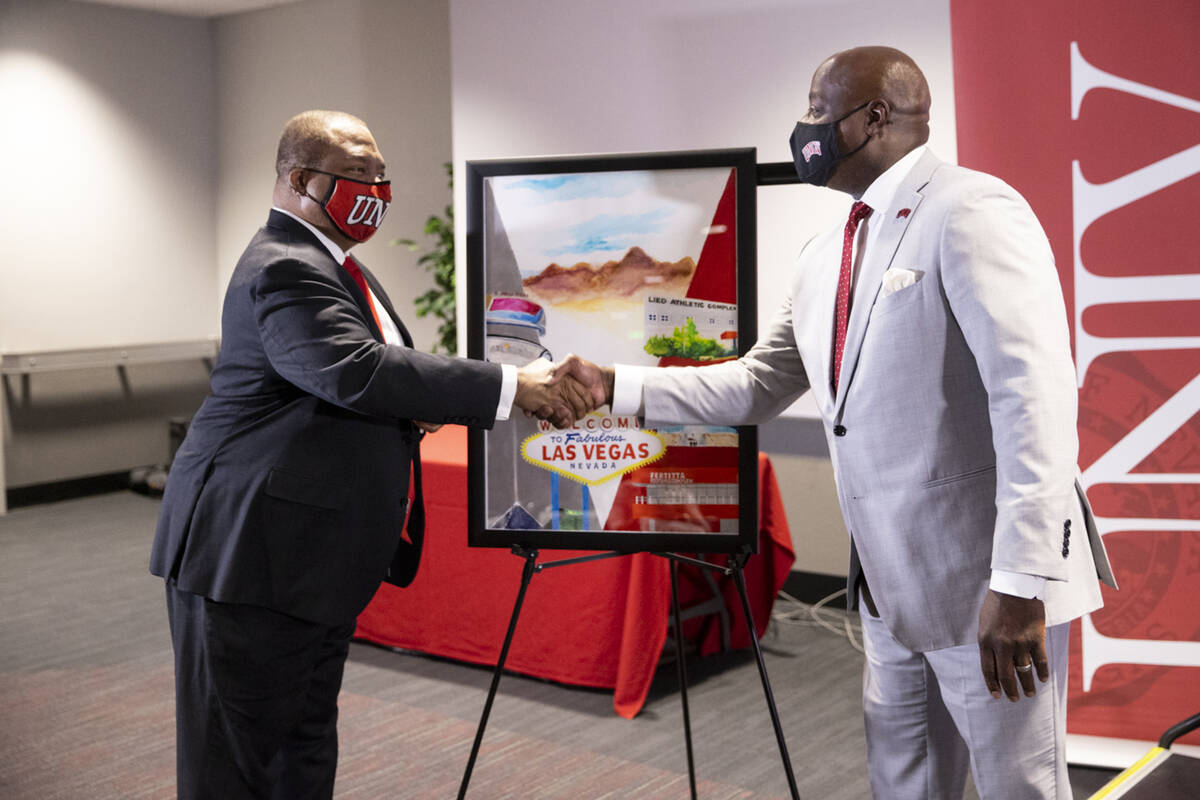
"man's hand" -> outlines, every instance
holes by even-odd
[[[603,368],[574,354],[569,354],[556,366],[555,375],[570,375],[581,383],[587,390],[594,408],[604,405],[611,405],[615,378],[615,373],[612,367]]]
[[[567,371],[559,372],[554,364],[544,359],[537,359],[518,370],[518,384],[513,403],[529,415],[550,421],[558,428],[567,427],[598,406],[587,387]]]
[[[414,421],[414,423],[418,428],[426,433],[431,433],[435,432],[441,428],[443,424],[437,423],[433,423],[421,421]]]
[[[979,627],[979,641],[981,664],[984,679],[992,696],[999,699],[1002,691],[1012,702],[1019,701],[1021,689],[1027,697],[1036,693],[1033,676],[1035,671],[1039,680],[1044,683],[1050,678],[1045,648],[1045,625],[1044,606],[1041,600],[1023,598],[988,590],[980,612]]]

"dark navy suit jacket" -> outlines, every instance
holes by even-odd
[[[336,625],[353,619],[369,602],[397,553],[406,508],[410,463],[420,435],[411,420],[492,427],[502,383],[499,365],[420,353],[408,347],[385,345],[360,288],[308,229],[288,216],[274,211],[239,259],[224,300],[221,350],[212,375],[211,392],[194,418],[170,471],[150,562],[151,571],[184,590],[219,601],[259,605],[308,620]],[[364,268],[369,285],[408,342],[408,335],[380,286]],[[403,558],[420,557],[408,546]]]

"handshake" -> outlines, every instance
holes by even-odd
[[[612,367],[603,368],[572,354],[556,364],[544,359],[538,359],[518,369],[518,382],[514,403],[529,416],[549,421],[559,428],[567,427],[602,405],[611,404],[614,384],[614,371]]]

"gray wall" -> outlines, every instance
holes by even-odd
[[[286,118],[309,107],[340,108],[362,116],[372,126],[388,164],[395,200],[378,239],[357,250],[381,279],[422,349],[431,347],[437,323],[417,319],[410,300],[433,284],[407,249],[387,246],[392,237],[420,236],[425,218],[450,202],[441,165],[451,157],[448,0],[317,0],[210,20],[57,0],[0,1],[0,107],[6,109],[0,148],[6,155],[6,191],[0,194],[0,352],[13,353],[200,339],[218,334],[221,297],[237,256],[270,208],[275,142]],[[207,370],[199,361],[132,368],[123,386],[115,369],[93,369],[6,379],[3,429],[7,484],[12,487],[118,471],[167,459],[167,418],[192,414],[207,389]]]
[[[200,20],[53,0],[17,0],[4,6],[0,23],[0,86],[5,118],[0,145],[5,156],[5,191],[0,194],[4,270],[0,271],[0,351],[18,351],[114,345],[206,337],[215,332],[216,292],[213,278],[216,168],[215,82],[209,25]]]
[[[387,175],[392,179],[393,201],[381,233],[354,250],[382,281],[420,349],[430,349],[436,337],[436,322],[416,317],[411,299],[433,286],[430,276],[415,265],[420,253],[387,244],[397,236],[427,242],[421,231],[430,213],[441,213],[451,198],[441,164],[451,159],[449,15],[447,0],[317,0],[217,19],[215,26],[220,162],[217,239],[219,284],[225,285],[242,248],[264,219],[270,206],[275,150],[282,125],[294,114],[310,108],[332,108],[356,114],[368,122],[387,163]]]
[[[759,428],[759,447],[770,455],[790,526],[796,558],[793,570],[845,576],[848,562],[848,539],[837,498],[831,462],[820,420],[785,415]]]
[[[0,351],[79,347],[205,337],[218,331],[220,297],[237,256],[269,208],[275,142],[284,120],[307,107],[338,107],[367,119],[389,164],[395,198],[383,233],[359,251],[384,282],[423,348],[433,343],[435,324],[411,314],[410,299],[432,284],[410,251],[386,245],[392,237],[419,236],[425,217],[449,201],[439,164],[451,158],[451,105],[456,113],[455,159],[551,152],[759,145],[761,161],[786,158],[784,142],[813,65],[830,50],[865,40],[895,41],[925,64],[937,91],[935,143],[946,157],[954,157],[946,2],[937,0],[909,4],[901,18],[880,0],[853,4],[874,27],[843,41],[809,41],[798,33],[825,4],[754,1],[734,10],[725,3],[676,0],[655,4],[619,0],[616,6],[522,0],[497,5],[453,0],[453,29],[447,0],[317,0],[208,20],[49,0],[16,0],[0,6],[0,98],[20,123],[2,128],[4,152],[22,154],[10,167],[11,185],[49,190],[3,194],[3,269],[0,273]],[[166,458],[167,417],[191,412],[207,382],[202,364],[131,368],[128,393],[113,370],[91,370],[8,381],[8,484],[16,486],[117,470]],[[785,419],[764,430],[763,445],[772,453],[797,545],[797,569],[844,574],[845,540],[823,441],[812,420]],[[762,310],[769,312],[775,277],[786,273],[790,248],[833,212],[817,190],[761,192]]]
[[[214,274],[215,179],[217,160],[215,83],[210,25],[202,20],[53,0],[17,0],[0,5],[0,105],[4,110],[0,149],[5,155],[5,191],[0,194],[0,352],[111,346],[204,338],[216,333],[217,292]],[[8,484],[21,485],[114,471],[167,459],[167,417],[193,410],[208,383],[206,369],[195,363],[131,369],[126,392],[113,368],[6,379],[5,446]]]
[[[455,161],[550,154],[755,146],[760,162],[791,160],[787,140],[795,121],[804,113],[812,71],[827,55],[850,46],[885,43],[905,50],[923,67],[934,95],[930,145],[946,160],[957,157],[948,0],[739,0],[607,0],[508,0],[502,3],[451,0]],[[760,445],[772,455],[786,504],[800,570],[845,575],[848,541],[834,492],[832,470],[812,404],[803,398],[789,414],[761,431]],[[821,188],[790,186],[764,188],[758,193],[759,327],[778,308],[780,288],[788,282],[795,253],[812,234],[845,218],[850,197]],[[465,194],[455,191],[461,209]]]

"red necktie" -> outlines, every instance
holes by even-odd
[[[343,267],[349,272],[365,296],[367,303],[381,336],[382,336],[382,326],[370,291],[360,268],[351,256],[347,255],[343,263]]]
[[[835,328],[832,352],[832,365],[831,384],[835,396],[837,391],[848,323],[851,301],[851,283],[853,260],[853,245],[859,222],[871,214],[872,208],[857,200],[852,206],[848,220],[845,227],[841,265],[838,284],[835,311]]]
[[[399,586],[408,586],[415,577],[422,549],[425,526],[420,451],[419,443],[424,434],[414,427],[415,438],[412,451],[412,479],[413,497],[409,506],[407,520],[400,520],[411,541],[400,539],[391,564],[385,575],[385,580]],[[376,306],[361,269],[348,254],[342,265],[353,278],[365,296],[369,308],[382,338],[383,332]],[[408,347],[412,345],[406,333],[401,333]]]

